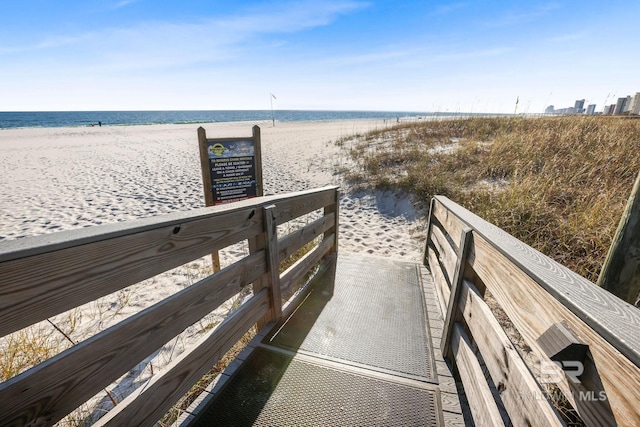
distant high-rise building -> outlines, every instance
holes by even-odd
[[[629,113],[631,109],[632,105],[633,99],[631,96],[627,96],[625,99],[625,101],[622,112],[625,113]]]
[[[640,115],[640,92],[637,92],[634,97],[632,101],[632,104],[630,108],[630,114],[639,115]]]
[[[575,114],[582,114],[584,111],[584,107],[585,99],[580,99],[582,100],[577,100],[575,101],[574,110]]]
[[[626,103],[627,102],[627,98],[625,97],[621,98],[618,98],[617,102],[615,105],[613,114],[616,115],[622,114],[623,111]]]
[[[603,114],[608,115],[613,115],[615,110],[616,104],[612,104],[610,105],[605,107],[603,111]]]
[[[548,105],[545,110],[545,114],[554,114],[555,112],[555,110],[554,105]]]
[[[595,112],[596,104],[589,104],[587,108],[586,113],[587,115],[591,115],[595,114]]]

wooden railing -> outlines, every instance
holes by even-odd
[[[248,240],[249,254],[229,266],[24,372],[0,384],[0,425],[49,425],[58,421],[127,372],[184,330],[249,285],[253,283],[253,296],[215,328],[204,336],[195,347],[182,354],[145,385],[118,404],[99,421],[99,425],[149,425],[157,421],[256,323],[264,324],[284,314],[281,295],[290,294],[295,284],[324,259],[337,250],[338,187],[327,187],[318,190],[256,198],[241,202],[125,223],[107,225],[5,242],[0,245],[0,338],[14,332],[241,241]],[[283,238],[278,239],[277,226],[318,210],[318,218]],[[316,238],[323,240],[281,275],[277,269],[282,261]],[[289,305],[284,307],[285,314],[295,308]]]
[[[444,197],[438,196],[432,201],[425,258],[433,275],[444,319],[441,347],[444,356],[454,363],[462,381],[476,425],[502,425],[506,413],[514,425],[545,426],[562,425],[563,421],[543,390],[541,383],[559,388],[587,425],[640,425],[640,311]],[[515,327],[524,341],[521,350],[530,356],[524,361],[503,328],[505,321],[499,322],[485,300],[485,293],[489,293]],[[538,360],[539,372],[530,360]],[[565,371],[549,369],[563,366]]]

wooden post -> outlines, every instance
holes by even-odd
[[[428,251],[430,239],[430,232],[432,225],[432,218],[434,210],[435,198],[432,198],[430,204],[427,227],[426,228],[427,233],[426,238],[423,260],[423,265],[429,269],[430,269],[428,261]]]
[[[627,302],[640,306],[640,172],[637,177],[629,199],[617,229],[615,236],[604,263],[597,284]]]
[[[280,278],[278,254],[278,247],[277,224],[275,218],[275,205],[270,205],[263,208],[265,233],[266,235],[266,249],[267,255],[269,284],[271,300],[271,314],[272,320],[277,321],[282,317],[282,306],[280,284]]]
[[[260,197],[264,195],[262,169],[261,146],[261,132],[259,126],[256,125],[252,127],[252,132],[254,147],[255,171],[256,175],[257,196]]]
[[[334,253],[338,252],[339,230],[339,214],[340,192],[338,187],[335,191],[335,203],[324,208],[324,212],[323,213],[325,216],[334,213],[335,215],[335,222],[334,226],[330,228],[325,232],[325,236],[329,235],[334,232],[334,243],[332,249],[328,252],[327,256]]]
[[[455,323],[457,319],[458,305],[458,301],[460,296],[466,263],[471,244],[472,230],[468,227],[463,230],[461,237],[453,280],[452,280],[449,300],[444,321],[444,325],[441,343],[441,349],[443,357],[448,358],[452,355],[451,347],[452,335]]]
[[[209,169],[207,146],[206,132],[203,127],[199,127],[197,130],[200,154],[202,178],[204,190],[205,206],[213,206],[213,196],[211,190],[212,184]],[[212,262],[212,267],[214,272],[220,271],[221,268],[220,263],[219,252],[217,250],[211,254]]]

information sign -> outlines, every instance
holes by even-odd
[[[257,196],[257,189],[256,170],[253,141],[248,140],[244,141],[220,141],[207,143],[209,170],[211,177],[211,189],[214,205],[242,200]]]
[[[262,179],[260,144],[260,130],[259,126],[254,126],[252,137],[224,138],[208,139],[203,128],[198,129],[201,163],[206,205],[210,206],[234,202],[262,195]]]

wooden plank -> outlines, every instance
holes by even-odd
[[[253,237],[263,231],[262,216],[257,213],[265,203],[282,201],[286,209],[280,215],[281,220],[315,205],[309,200],[317,196],[322,200],[329,199],[337,187],[331,186],[322,189],[253,199],[235,203],[141,220],[68,231],[12,241],[0,242],[0,337],[133,284],[239,241]]]
[[[451,237],[450,243],[453,249],[456,254],[458,249],[456,245],[459,240],[465,225],[459,219],[456,215],[449,211],[448,206],[443,205],[441,196],[435,196],[434,212],[434,216],[446,234]]]
[[[262,164],[262,154],[261,133],[260,128],[257,124],[252,127],[252,134],[254,146],[254,157],[256,178],[257,188],[257,196],[260,197],[264,195],[263,175]]]
[[[256,215],[256,209],[252,207],[242,210],[177,224],[161,225],[154,229],[71,247],[35,256],[11,260],[0,263],[0,337],[128,286],[242,240],[255,236],[262,231],[261,215]]]
[[[282,315],[282,306],[280,286],[280,278],[278,254],[278,243],[277,226],[275,222],[275,205],[271,205],[263,208],[266,240],[267,242],[266,249],[267,255],[269,291],[270,295],[271,320],[276,321],[280,319]]]
[[[591,358],[587,357],[587,363],[579,385],[565,379],[557,385],[585,421],[591,425],[608,425],[614,423],[621,425],[640,424],[640,413],[636,403],[640,400],[640,389],[636,386],[640,373],[635,360],[629,358],[640,344],[640,328],[636,325],[640,324],[638,309],[615,297],[497,228],[446,199],[447,208],[452,207],[464,218],[457,221],[474,228],[474,249],[470,255],[469,263],[508,315],[527,343],[543,360],[547,360],[535,340],[554,323],[565,321],[571,329],[577,333],[580,339],[590,346]],[[601,399],[600,392],[605,392],[606,399]],[[613,317],[614,312],[619,314],[619,320]],[[624,348],[628,354],[619,354]],[[557,294],[566,291],[566,296]],[[621,328],[616,333],[614,327]]]
[[[450,245],[448,241],[442,232],[439,226],[432,224],[431,229],[431,241],[438,254],[438,258],[445,270],[445,272],[449,280],[453,280],[456,269],[457,255],[456,250],[454,250],[454,246]],[[438,221],[435,219],[434,223]]]
[[[597,284],[625,301],[640,307],[640,172],[639,172],[616,231],[613,241],[609,249],[598,279]]]
[[[329,235],[323,239],[323,241],[311,251],[306,254],[294,264],[281,274],[281,293],[286,298],[294,291],[293,286],[309,272],[313,266],[317,265],[325,255],[327,255],[333,246],[333,235]]]
[[[328,189],[309,194],[283,200],[276,204],[276,224],[280,225],[293,219],[333,204],[335,200],[336,187],[329,187]]]
[[[564,306],[518,267],[500,253],[481,237],[476,237],[474,248],[470,256],[470,264],[481,278],[495,299],[499,303],[528,344],[542,361],[549,361],[535,340],[553,324],[564,320],[578,334],[580,339],[589,345],[592,358],[587,358],[584,372],[579,385],[565,379],[557,385],[581,416],[584,421],[590,425],[632,425],[640,421],[637,403],[640,399],[640,390],[637,386],[640,370],[600,335]],[[595,393],[595,398],[579,396],[592,391]],[[600,400],[599,395],[601,391],[606,392],[606,400]]]
[[[11,425],[19,420],[24,423],[46,418],[51,423],[56,422],[121,376],[185,329],[212,311],[266,271],[265,253],[260,251],[142,311],[36,367],[0,384],[0,425]]]
[[[463,231],[460,240],[455,270],[448,300],[446,313],[444,317],[444,326],[442,332],[442,339],[440,347],[444,358],[449,358],[451,355],[451,337],[454,323],[460,318],[457,314],[458,310],[458,301],[460,294],[460,290],[464,277],[467,258],[472,242],[472,230],[467,227]]]
[[[464,388],[474,420],[475,424],[479,426],[505,426],[496,403],[493,398],[491,391],[485,380],[481,367],[472,350],[468,339],[460,324],[455,324],[452,335],[452,349],[455,360],[456,366],[463,384]]]
[[[279,240],[278,247],[279,253],[278,257],[280,263],[318,236],[335,227],[335,220],[336,216],[333,212],[320,218]]]
[[[472,228],[495,246],[498,251],[524,271],[536,282],[571,311],[601,335],[623,354],[640,367],[640,310],[595,285],[584,278],[513,237],[504,231],[473,214],[445,197],[437,196],[438,201],[444,209],[452,210],[450,215],[459,217],[460,228],[463,222]]]
[[[423,256],[423,265],[428,266],[428,250],[431,240],[431,234],[432,222],[434,213],[434,209],[435,199],[432,198],[430,202],[429,215],[428,213],[427,220],[426,233],[425,246]]]
[[[441,316],[446,314],[450,293],[449,285],[443,274],[442,270],[435,253],[430,246],[428,249],[428,256],[430,268],[434,281]]]
[[[305,299],[310,292],[317,286],[334,288],[336,269],[338,253],[331,253],[320,261],[320,267],[318,272],[309,285],[304,288],[283,306],[283,317],[288,318]]]
[[[463,315],[474,341],[480,352],[494,383],[500,391],[501,399],[514,425],[545,426],[560,426],[564,425],[556,411],[545,398],[542,390],[513,345],[474,285],[465,279],[462,284],[458,306]]]
[[[334,203],[325,207],[324,210],[324,216],[334,215],[334,225],[325,231],[325,236],[330,234],[334,234],[334,244],[332,249],[330,253],[337,253],[339,244],[339,225],[340,191],[338,187],[335,192]]]
[[[194,349],[181,355],[169,365],[164,373],[154,377],[145,385],[124,400],[94,425],[98,426],[135,426],[154,425],[173,405],[182,396],[242,337],[251,326],[269,310],[269,298],[267,290],[262,290],[202,339]]]
[[[186,222],[208,219],[225,213],[238,214],[250,208],[260,210],[263,206],[284,202],[289,203],[297,198],[322,194],[340,188],[336,186],[327,186],[322,188],[255,198],[227,204],[210,207],[199,208],[188,211],[176,212],[137,220],[107,224],[64,231],[12,240],[5,240],[0,242],[0,263],[8,261],[46,253],[119,237],[126,236],[172,226],[178,226]]]

